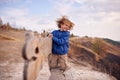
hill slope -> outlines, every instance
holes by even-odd
[[[116,80],[113,76],[114,76],[119,79],[119,73],[118,76],[114,75],[113,74],[113,72],[111,73],[112,75],[109,75],[104,72],[109,72],[110,74],[109,70],[105,69],[110,66],[112,66],[107,64],[106,59],[108,62],[110,58],[111,60],[111,62],[116,62],[119,68],[119,65],[117,61],[120,61],[119,58],[120,57],[116,58],[116,56],[119,56],[118,52],[120,51],[115,49],[118,49],[116,48],[113,50],[107,51],[110,52],[106,54],[110,54],[109,56],[105,57],[106,56],[105,54],[103,58],[103,53],[102,55],[98,55],[95,51],[92,50],[91,42],[94,40],[90,39],[82,38],[77,38],[78,39],[81,39],[76,41],[76,38],[75,38],[71,38],[70,43],[69,57],[69,61],[71,66],[71,70],[73,74],[74,78],[74,80],[82,80],[80,79],[87,80],[104,80],[102,79],[109,80]],[[16,30],[12,29],[8,30],[9,29],[5,30],[0,29],[0,79],[3,80],[22,80],[23,70],[24,61],[22,58],[21,53],[24,42],[24,35],[25,31],[21,30]],[[48,66],[48,63],[46,59],[44,62],[43,69],[41,70],[37,80],[46,80],[49,78],[50,74]],[[102,66],[102,62],[104,62],[103,66],[105,66],[105,68],[103,67]],[[79,41],[82,43],[80,44],[79,45]],[[115,70],[119,71],[118,68]],[[113,56],[113,55],[115,55],[114,59]],[[110,47],[110,49],[112,48],[114,47]],[[115,54],[112,53],[115,52]],[[113,69],[117,67],[112,68]],[[101,72],[102,70],[103,72]],[[84,40],[85,39],[87,40]]]
[[[100,71],[107,73],[114,76],[115,77],[119,80],[120,78],[120,47],[116,46],[113,45],[109,43],[102,39],[98,38],[94,38],[84,37],[82,38],[76,37],[72,38],[71,37],[70,44],[69,57],[75,59],[74,61],[80,63],[81,65],[81,62],[85,62],[95,67],[94,68],[94,69]]]

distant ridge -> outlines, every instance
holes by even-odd
[[[116,46],[120,48],[120,41],[115,41],[111,39],[105,38],[103,38],[104,40],[111,44]]]

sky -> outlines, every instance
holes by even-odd
[[[30,30],[36,31],[40,33],[44,30],[46,30],[50,32],[55,29],[58,29],[56,23],[56,21],[57,19],[62,17],[63,16],[67,16],[75,25],[72,31],[70,32],[76,35],[81,37],[83,36],[96,37],[105,38],[109,38],[115,40],[120,41],[120,0],[0,0],[0,16],[4,23],[10,22],[10,24],[17,28],[24,28]]]

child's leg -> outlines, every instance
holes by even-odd
[[[68,66],[67,55],[67,54],[63,55],[59,55],[59,59],[60,69],[62,69],[64,72]]]
[[[53,54],[49,54],[48,57],[48,62],[50,70],[53,68],[59,67],[58,66],[58,55]]]

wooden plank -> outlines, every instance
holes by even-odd
[[[22,53],[23,57],[25,61],[24,62],[24,67],[23,76],[23,80],[36,80],[37,76],[39,72],[42,68],[42,64],[44,59],[44,56],[47,56],[50,52],[51,54],[52,44],[52,39],[50,38],[44,37],[46,38],[40,38],[36,36],[33,36],[35,35],[31,32],[30,32],[26,34],[26,38]]]

